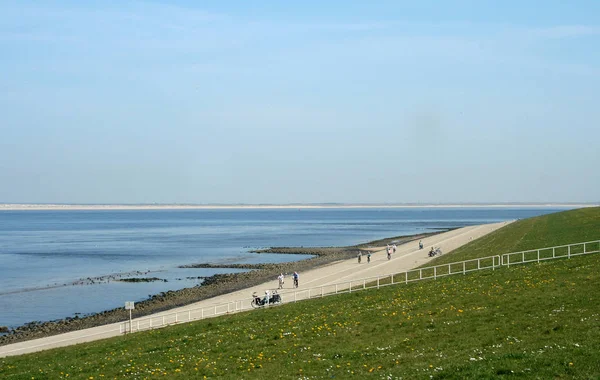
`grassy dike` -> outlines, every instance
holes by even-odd
[[[199,378],[253,379],[258,378],[358,378],[409,379],[562,378],[600,378],[600,253],[586,256],[511,267],[353,293],[218,318],[28,355],[0,359],[0,379]],[[449,262],[518,250],[600,239],[600,208],[587,208],[518,221],[437,260]]]

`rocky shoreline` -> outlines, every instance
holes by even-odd
[[[384,239],[349,247],[275,247],[252,251],[256,253],[301,254],[310,255],[314,257],[299,261],[274,264],[238,264],[218,265],[203,263],[185,265],[179,267],[186,268],[225,268],[250,269],[247,273],[217,274],[204,278],[203,284],[190,288],[164,292],[154,295],[143,301],[137,303],[133,317],[137,318],[183,306],[209,298],[254,286],[276,278],[279,273],[291,273],[295,271],[302,272],[337,261],[355,257],[359,251],[365,251],[388,244],[401,244],[445,231],[447,230],[430,233]],[[113,309],[82,317],[77,316],[46,322],[34,321],[10,330],[4,335],[0,335],[0,346],[19,342],[128,320],[130,314],[123,308]]]

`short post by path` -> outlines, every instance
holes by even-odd
[[[129,323],[130,321],[129,328],[130,326],[129,331],[131,334],[132,330],[132,311],[134,308],[134,302],[132,301],[128,301],[126,302],[125,303],[125,310],[129,310]]]

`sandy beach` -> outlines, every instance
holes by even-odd
[[[354,251],[348,251],[337,257],[314,261],[312,268],[302,269],[300,263],[294,263],[288,271],[278,267],[273,269],[288,272],[295,270],[300,271],[300,283],[299,290],[322,286],[379,275],[402,272],[422,265],[433,259],[427,256],[427,247],[433,246],[441,247],[445,255],[457,248],[506,225],[511,222],[502,222],[491,224],[465,227],[438,234],[423,237],[424,249],[419,250],[414,236],[409,241],[398,245],[396,252],[391,260],[387,260],[384,246],[362,247],[373,252],[371,263],[362,262],[358,265]],[[27,353],[120,335],[121,322],[127,319],[125,311],[121,309],[119,314],[114,315],[118,322],[56,335],[0,346],[0,357]],[[261,280],[261,276],[255,277],[253,285],[246,277],[236,284],[224,282],[225,286],[221,288],[222,294],[180,307],[170,307],[168,302],[164,304],[163,311],[152,315],[158,317],[176,312],[186,312],[203,307],[211,307],[222,304],[242,300],[249,300],[252,293],[262,294],[266,289],[277,289],[278,283],[272,272],[254,271],[248,273],[262,273],[271,279],[267,281]],[[288,277],[281,292],[284,303],[293,301],[292,279]],[[345,254],[347,258],[340,258]]]

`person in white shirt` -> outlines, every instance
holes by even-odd
[[[278,289],[283,289],[284,280],[284,276],[282,272],[278,277],[278,281],[279,285]]]

